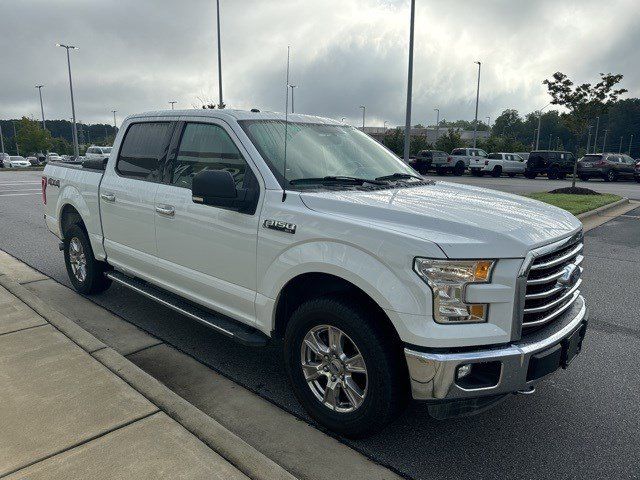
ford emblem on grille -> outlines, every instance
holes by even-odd
[[[558,279],[558,283],[566,287],[573,285],[577,281],[580,274],[579,268],[573,264],[567,264],[563,269],[562,275]]]

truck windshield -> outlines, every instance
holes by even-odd
[[[291,187],[291,180],[296,186],[313,184],[312,179],[322,179],[326,177],[356,177],[360,179],[373,180],[397,174],[406,174],[405,179],[415,176],[415,172],[391,152],[367,135],[350,126],[327,124],[288,122],[287,127],[287,143],[286,176],[287,188]],[[248,120],[239,122],[280,183],[284,187],[284,148],[285,122],[278,120]],[[301,179],[309,179],[309,182],[300,182]],[[401,179],[397,176],[392,178]]]

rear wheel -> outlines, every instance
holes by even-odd
[[[502,172],[502,168],[499,166],[495,166],[492,171],[491,173],[492,177],[496,178],[500,176]]]
[[[356,302],[343,298],[323,297],[304,302],[292,315],[285,331],[284,351],[286,367],[295,395],[311,416],[325,427],[344,435],[354,437],[363,436],[381,428],[398,415],[405,405],[408,398],[408,376],[401,355],[401,351],[377,318],[371,318],[371,312]]]
[[[616,182],[617,180],[617,176],[616,172],[612,169],[605,174],[604,180],[607,182]]]
[[[465,170],[465,166],[464,162],[459,162],[454,166],[453,173],[456,176],[461,176],[463,175]]]
[[[99,293],[107,289],[111,285],[111,281],[105,277],[104,273],[106,268],[106,264],[95,259],[88,237],[85,231],[81,226],[74,224],[65,231],[63,244],[64,248],[64,255],[67,272],[70,280],[74,287],[79,293],[88,294],[92,294]]]
[[[558,168],[554,166],[553,166],[551,167],[550,167],[547,173],[547,178],[553,180],[558,178],[559,172]]]

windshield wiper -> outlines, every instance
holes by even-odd
[[[289,181],[290,185],[301,184],[316,184],[331,183],[346,183],[360,185],[367,183],[378,185],[386,185],[386,183],[380,179],[370,179],[347,176],[326,176],[324,177],[315,177],[295,179]]]
[[[425,180],[421,177],[413,174],[396,172],[392,174],[379,177],[378,177],[374,180],[380,181],[391,180],[410,179],[414,178],[423,181],[421,180]]]

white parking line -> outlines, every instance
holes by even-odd
[[[4,193],[0,193],[0,197],[3,196],[17,196],[36,195],[40,195],[40,192],[34,192],[32,193],[10,193],[6,194]]]
[[[26,188],[24,189],[0,189],[0,193],[23,192],[38,192],[42,190],[39,188]]]

